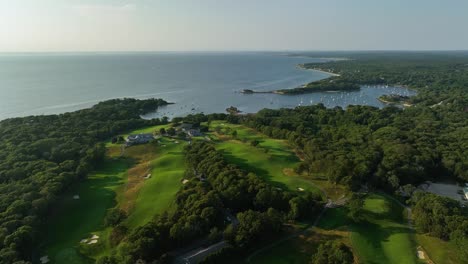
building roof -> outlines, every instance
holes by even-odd
[[[464,193],[467,194],[468,194],[468,187],[464,187],[463,190]]]
[[[130,135],[126,138],[129,140],[147,140],[154,139],[153,135],[151,134],[132,134],[134,135]]]

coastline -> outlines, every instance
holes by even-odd
[[[306,87],[309,83],[307,83],[295,88],[294,88],[265,91],[257,91],[249,89],[244,89],[239,93],[246,94],[271,94],[288,95],[288,93],[286,93],[282,90],[293,90],[298,88],[302,88]],[[332,77],[338,77],[341,75],[327,71],[317,68],[308,68],[304,67],[304,64],[298,64],[296,67],[303,70],[307,70],[324,73],[330,75],[322,80]],[[310,93],[319,92],[339,92],[334,90],[329,90],[331,91],[310,91]]]
[[[318,72],[325,73],[333,77],[338,77],[342,75],[339,74],[331,72],[318,68],[308,68],[304,67],[304,64],[300,64],[296,66],[299,68],[305,70],[309,70]]]

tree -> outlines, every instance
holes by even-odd
[[[160,128],[159,133],[159,134],[164,135],[167,133],[165,128],[163,127],[164,128]]]
[[[173,136],[176,134],[176,130],[172,127],[171,127],[166,130],[168,135]]]
[[[104,220],[106,226],[115,226],[122,222],[126,217],[127,217],[126,212],[118,208],[113,208],[109,210],[108,210],[107,214]]]
[[[255,147],[260,143],[258,140],[252,140],[250,144]]]
[[[354,263],[354,259],[352,251],[346,245],[341,242],[335,241],[327,241],[329,242],[322,243],[319,247],[317,253],[311,258],[310,264],[350,264]]]
[[[353,194],[348,204],[348,210],[349,208],[348,217],[349,217],[355,222],[359,222],[363,220],[362,212],[363,210],[362,209],[364,204],[364,200],[358,195],[357,194]]]

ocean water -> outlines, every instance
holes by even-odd
[[[409,95],[414,94],[411,90],[395,87],[365,87],[356,92],[319,93],[290,96],[271,94],[243,94],[238,92],[244,89],[263,91],[296,87],[311,81],[327,78],[329,74],[297,68],[297,64],[309,62],[323,62],[327,59],[291,57],[278,53],[251,53],[108,53],[94,54],[89,53],[65,54],[0,54],[0,119],[31,115],[63,113],[89,107],[100,101],[113,98],[131,97],[136,98],[160,98],[176,103],[162,108],[157,112],[144,116],[149,118],[165,116],[172,117],[201,112],[207,113],[224,112],[227,107],[234,106],[245,112],[255,112],[264,108],[277,108],[322,103],[329,107],[340,106],[345,107],[350,104],[363,104],[384,107],[377,99],[379,95],[394,93]]]

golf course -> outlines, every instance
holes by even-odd
[[[106,143],[107,152],[106,159],[102,166],[92,173],[75,187],[67,192],[54,211],[44,234],[46,242],[42,246],[41,256],[48,256],[50,263],[93,263],[92,259],[108,254],[112,247],[109,241],[110,227],[105,227],[103,219],[110,208],[119,208],[126,212],[128,217],[124,220],[124,224],[131,230],[148,222],[156,215],[170,209],[176,194],[180,187],[184,171],[184,164],[183,147],[187,144],[184,140],[180,142],[167,138],[160,138],[159,140],[148,144],[127,147],[123,152],[120,144]],[[131,132],[127,134],[140,133],[150,133],[164,126],[157,126]],[[96,242],[90,244],[93,236],[98,237]]]
[[[47,256],[52,263],[69,263],[84,264],[91,263],[99,257],[109,255],[112,251],[111,235],[113,227],[104,226],[104,220],[110,209],[120,209],[126,216],[121,223],[129,230],[145,225],[157,215],[175,209],[174,202],[175,196],[182,185],[185,169],[184,148],[190,141],[167,136],[158,136],[152,143],[123,147],[122,143],[106,142],[107,155],[104,162],[89,176],[67,192],[54,210],[44,234],[41,256]],[[349,218],[347,203],[340,207],[326,209],[314,226],[312,222],[299,222],[279,240],[256,251],[247,259],[247,263],[261,264],[266,263],[280,264],[299,263],[308,263],[320,244],[326,241],[339,240],[350,247],[359,263],[380,264],[403,264],[424,263],[417,259],[417,244],[422,246],[437,263],[455,263],[445,242],[423,235],[416,236],[406,217],[406,209],[386,194],[370,193],[364,196],[359,220]],[[295,192],[309,191],[332,201],[346,200],[351,191],[339,184],[332,184],[319,175],[313,177],[296,174],[295,169],[301,161],[294,151],[285,140],[272,139],[250,128],[241,125],[224,123],[224,121],[210,121],[207,135],[191,139],[211,142],[224,156],[228,162],[235,164],[246,171],[252,172],[277,187]],[[168,124],[136,130],[122,135],[123,137],[138,133],[156,133],[162,128],[168,129]]]
[[[287,143],[283,140],[273,139],[244,126],[240,125],[223,123],[222,121],[214,121],[210,123],[210,136],[214,139],[216,148],[222,152],[227,160],[245,170],[253,173],[274,185],[280,188],[286,188],[292,191],[309,191],[313,193],[321,194],[320,190],[311,180],[297,174],[294,170],[299,164],[300,160]],[[250,142],[257,141],[259,145],[253,146]],[[231,134],[236,130],[235,137]]]
[[[348,217],[348,208],[344,207],[327,209],[316,227],[311,228],[300,235],[285,241],[254,256],[248,263],[262,264],[271,263],[278,264],[301,263],[307,263],[316,251],[319,244],[329,240],[339,240],[350,246],[358,259],[359,263],[380,264],[420,263],[416,255],[416,247],[414,234],[403,215],[405,209],[393,201],[379,194],[369,194],[365,199],[362,213],[363,219],[357,224]]]

